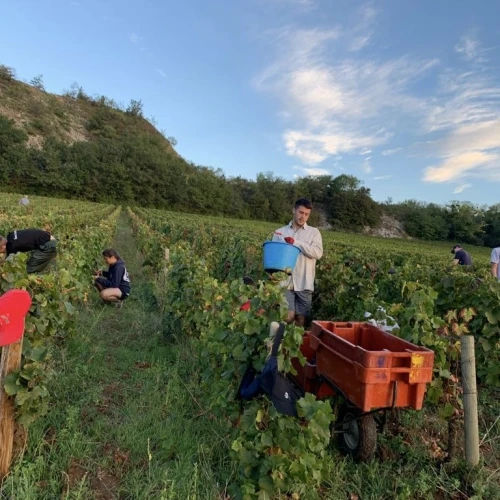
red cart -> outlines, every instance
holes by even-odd
[[[408,408],[421,409],[427,384],[432,380],[434,352],[426,348],[415,345],[368,323],[313,321],[311,331],[305,334],[301,350],[307,360],[303,367],[297,359],[291,361],[298,374],[292,377],[303,391],[313,393],[320,399],[341,396],[343,400],[333,432],[339,435],[341,448],[357,460],[368,460],[376,450],[377,428],[374,413],[382,411],[385,419],[385,410],[395,408]]]

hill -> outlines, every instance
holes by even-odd
[[[76,84],[63,95],[54,95],[45,91],[41,77],[36,77],[28,84],[16,80],[13,69],[0,65],[0,179],[2,188],[15,192],[164,208],[173,210],[271,221],[281,223],[289,220],[292,203],[299,197],[307,197],[322,208],[326,222],[337,228],[354,229],[376,225],[379,215],[378,205],[371,200],[369,189],[361,187],[360,181],[351,176],[307,178],[291,182],[276,177],[271,173],[259,174],[255,182],[241,177],[227,178],[221,170],[195,165],[182,158],[174,149],[175,142],[165,137],[143,115],[141,101],[131,100],[127,107],[119,106],[107,96],[90,96]],[[312,222],[320,216],[319,210],[314,216]]]
[[[167,153],[176,153],[171,144],[154,126],[142,117],[142,102],[133,100],[125,112],[112,100],[104,96],[89,97],[76,83],[65,95],[57,95],[46,92],[40,79],[35,79],[35,86],[24,83],[13,78],[12,71],[4,67],[0,71],[0,115],[13,121],[16,127],[28,135],[27,145],[40,149],[46,139],[53,138],[68,144],[94,140],[101,134],[112,136],[113,132],[126,134],[140,131],[156,137]]]
[[[197,170],[177,154],[169,141],[150,123],[142,116],[142,102],[132,100],[127,109],[123,110],[105,96],[90,97],[79,87],[62,96],[46,93],[42,85],[32,86],[16,80],[11,69],[4,66],[0,68],[0,176],[3,186],[32,193],[88,199],[94,201],[113,201],[158,206],[180,202],[186,178]]]

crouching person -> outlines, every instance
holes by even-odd
[[[107,265],[109,266],[108,271],[98,271],[94,284],[100,293],[101,298],[106,302],[113,302],[121,306],[130,293],[130,279],[124,263],[116,250],[112,249],[106,249],[101,253]]]

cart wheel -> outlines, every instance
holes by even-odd
[[[351,456],[357,461],[365,461],[371,458],[376,449],[377,439],[377,429],[375,420],[372,415],[363,416],[363,412],[358,407],[350,407],[344,402],[339,411],[337,421],[335,427],[337,431],[341,431],[339,434],[339,444],[342,451]]]

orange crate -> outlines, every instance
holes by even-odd
[[[427,384],[432,378],[434,352],[426,348],[415,345],[367,323],[347,322],[313,321],[309,346],[316,351],[317,374],[325,377],[343,392],[350,401],[364,411],[391,406],[421,409]]]
[[[316,393],[317,387],[317,378],[315,356],[316,352],[309,345],[310,335],[306,332],[303,338],[303,342],[300,349],[306,359],[306,363],[303,367],[297,358],[292,358],[291,362],[297,373],[297,375],[291,375],[299,385],[305,392]]]
[[[305,332],[300,349],[306,359],[306,363],[303,367],[297,358],[292,358],[291,362],[297,373],[297,375],[289,374],[305,392],[309,392],[315,394],[318,399],[322,399],[330,397],[335,394],[331,387],[321,381],[318,377],[315,357],[317,352],[310,347],[310,332]]]

